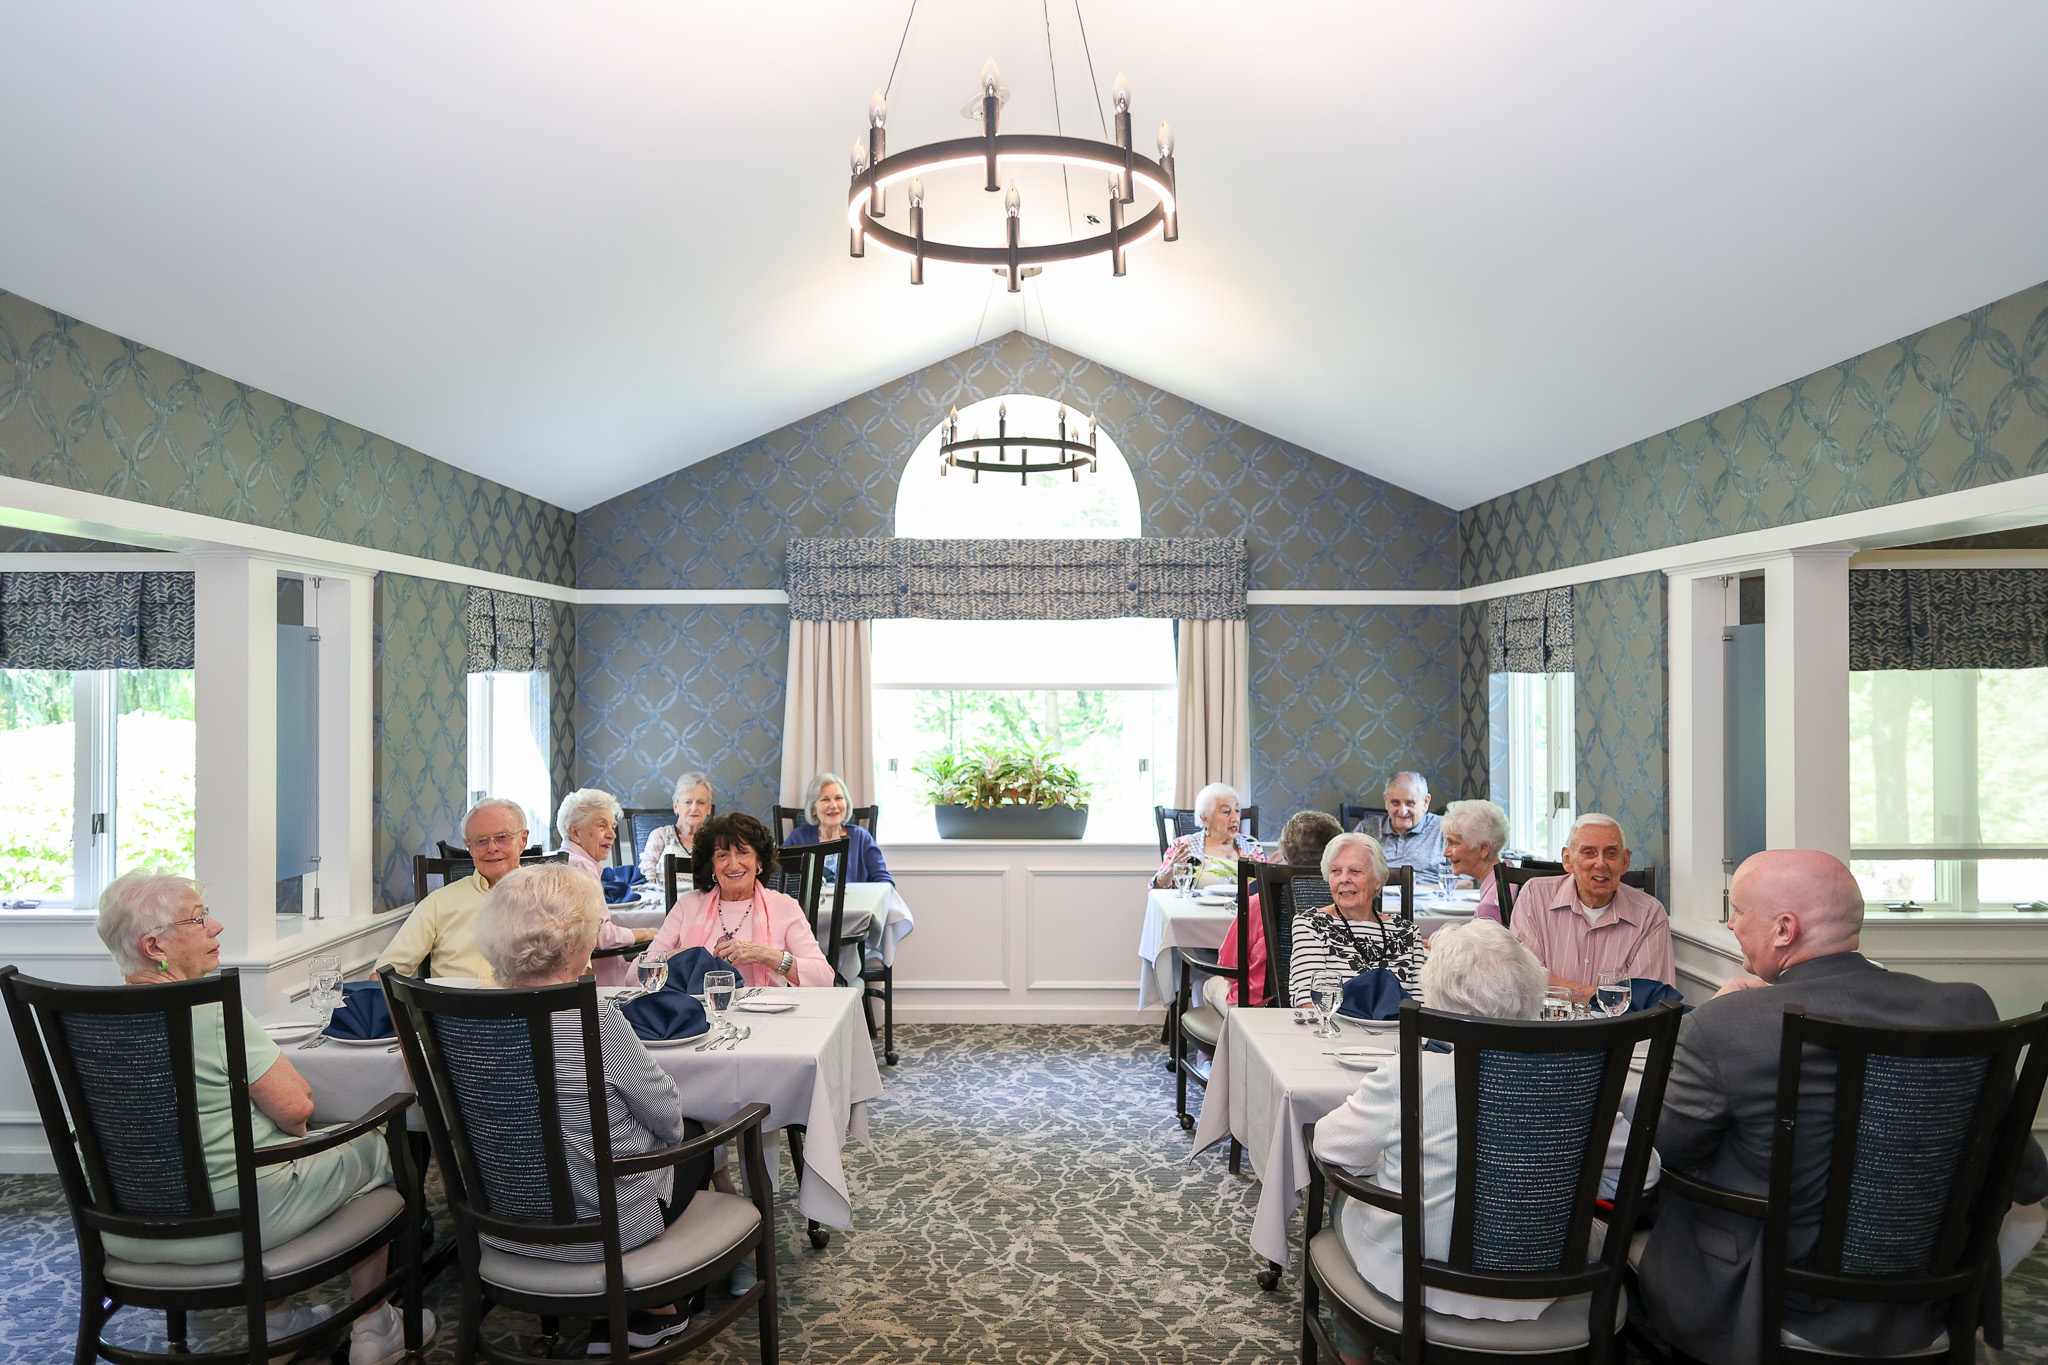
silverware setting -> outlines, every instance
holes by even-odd
[[[307,1050],[321,1046],[329,1041],[329,1036],[323,1032],[315,1034],[311,1039],[298,1045],[296,1050]]]

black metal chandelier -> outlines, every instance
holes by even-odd
[[[998,436],[984,439],[977,430],[967,441],[958,438],[958,408],[950,411],[945,436],[939,448],[939,472],[943,478],[952,467],[973,470],[973,482],[978,484],[980,472],[1018,475],[1024,485],[1032,474],[1070,471],[1073,482],[1078,482],[1081,468],[1097,473],[1097,423],[1092,415],[1089,420],[1087,442],[1069,439],[1065,407],[1059,408],[1057,437],[1032,437],[1007,433],[1007,404],[1000,404],[998,412]],[[1029,452],[1036,450],[1057,452],[1057,458],[1032,464]],[[995,448],[998,459],[992,463],[974,453]],[[1012,464],[1006,459],[1009,448],[1019,449],[1019,462]],[[966,460],[958,457],[963,451],[970,455]]]
[[[1170,243],[1178,238],[1174,143],[1171,127],[1161,120],[1156,161],[1134,151],[1129,87],[1120,72],[1114,85],[1115,143],[1058,135],[1000,133],[999,110],[1007,95],[992,57],[982,70],[978,116],[984,128],[980,136],[948,140],[888,156],[885,147],[886,100],[878,89],[870,104],[867,145],[854,144],[847,213],[852,257],[862,257],[869,241],[910,258],[911,284],[921,286],[927,259],[990,268],[1007,275],[1008,293],[1020,292],[1020,279],[1050,263],[1108,255],[1114,277],[1126,275],[1126,249],[1156,232]],[[1004,162],[1055,163],[1105,173],[1108,178],[1107,230],[1099,235],[1045,245],[1026,245],[1021,238],[1021,201],[1013,179],[1005,192],[1006,245],[972,246],[927,238],[924,229],[924,172],[982,164],[987,193],[1004,192]],[[883,224],[890,187],[908,179],[909,230],[901,233]],[[1132,219],[1126,214],[1141,184],[1156,201],[1152,207]]]

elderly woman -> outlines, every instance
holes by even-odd
[[[1328,843],[1343,831],[1337,819],[1322,811],[1303,810],[1290,817],[1282,828],[1279,843],[1280,862],[1292,866],[1318,866]],[[1255,892],[1249,899],[1248,934],[1250,941],[1249,972],[1249,1003],[1254,1007],[1265,1004],[1267,970],[1266,947],[1260,898]],[[1204,984],[1205,999],[1220,1010],[1227,1004],[1238,1004],[1236,984],[1212,975]],[[1238,929],[1234,921],[1219,952],[1219,965],[1236,966],[1239,961]]]
[[[557,829],[568,857],[568,867],[602,884],[602,873],[614,844],[622,809],[614,797],[599,789],[579,789],[566,795],[558,808]],[[633,985],[634,970],[623,957],[608,957],[591,964],[599,985]],[[652,939],[654,930],[637,931],[614,924],[606,917],[600,927],[596,947],[617,947]]]
[[[1442,815],[1441,826],[1444,856],[1458,876],[1469,878],[1480,890],[1480,901],[1474,916],[1498,922],[1500,914],[1493,873],[1509,835],[1508,815],[1497,804],[1484,800],[1463,800],[1450,803]]]
[[[672,806],[677,818],[674,824],[660,826],[650,834],[640,854],[639,865],[642,874],[650,881],[660,880],[664,857],[672,851],[686,858],[692,849],[697,831],[712,813],[715,797],[708,776],[700,771],[689,771],[678,778],[674,786]]]
[[[478,927],[479,946],[503,988],[529,988],[576,982],[587,969],[606,916],[602,892],[590,878],[571,867],[544,864],[525,867],[505,877],[485,896]],[[612,1155],[622,1158],[670,1146],[704,1130],[684,1118],[676,1085],[651,1056],[614,999],[601,999],[598,1008],[600,1058]],[[559,1112],[570,1184],[579,1217],[595,1217],[599,1206],[581,1022],[573,1012],[557,1013],[552,1020]],[[618,1177],[614,1190],[622,1249],[629,1250],[656,1239],[679,1215],[712,1173],[709,1153],[682,1166]],[[686,1331],[690,1320],[672,1307],[629,1315],[629,1344],[637,1350],[658,1345]],[[602,1260],[602,1245],[586,1242],[511,1247],[528,1255],[567,1261]],[[608,1323],[592,1322],[593,1342],[608,1345]]]
[[[768,830],[750,815],[732,811],[710,819],[699,829],[692,857],[693,892],[679,895],[648,951],[659,954],[701,945],[736,966],[748,985],[830,987],[835,979],[798,902],[763,885],[761,879],[777,869],[777,847]]]
[[[852,809],[845,784],[837,774],[824,772],[813,778],[806,789],[805,810],[814,823],[798,826],[786,842],[787,847],[834,841],[844,836],[849,842],[846,882],[894,882],[876,841],[863,827],[846,823]],[[827,877],[835,875],[834,860],[827,859]]]
[[[1306,1004],[1316,984],[1335,985],[1369,969],[1391,969],[1409,995],[1415,994],[1425,951],[1412,923],[1382,911],[1377,901],[1390,873],[1380,844],[1370,836],[1349,831],[1333,838],[1323,849],[1320,866],[1334,902],[1325,908],[1298,910],[1294,916],[1289,967],[1289,992],[1292,1005]]]
[[[1421,1056],[1421,1095],[1402,1094],[1399,1065],[1381,1066],[1364,1079],[1350,1099],[1317,1122],[1314,1143],[1318,1156],[1396,1192],[1402,1188],[1401,1120],[1405,1106],[1419,1103],[1423,1117],[1424,1227],[1426,1256],[1438,1260],[1448,1256],[1454,1205],[1458,1138],[1454,1056],[1426,1051]],[[1495,922],[1476,921],[1439,930],[1420,981],[1425,1004],[1432,1009],[1469,1017],[1524,1020],[1537,1018],[1549,983],[1546,968],[1506,930]],[[1401,1221],[1396,1215],[1347,1199],[1335,1219],[1340,1241],[1365,1281],[1398,1304],[1403,1298]],[[1502,1300],[1429,1287],[1424,1300],[1429,1310],[1469,1318],[1516,1321],[1536,1318],[1553,1300]],[[1627,1119],[1616,1116],[1600,1194],[1611,1199],[1629,1139]],[[1369,1356],[1368,1348],[1338,1315],[1340,1355],[1350,1365]],[[1646,1184],[1654,1184],[1661,1170],[1653,1153]]]
[[[220,924],[207,914],[200,883],[152,869],[127,873],[110,883],[100,899],[96,929],[130,985],[194,980],[218,970]],[[370,1132],[334,1149],[258,1170],[257,1191],[262,1246],[270,1248],[297,1238],[362,1193],[394,1183],[383,1136]],[[224,1018],[219,1006],[207,1005],[193,1010],[192,1037],[200,1138],[217,1208],[239,1207]],[[304,1136],[314,1108],[310,1087],[246,1008],[241,1025],[253,1145],[259,1148]],[[229,1234],[176,1241],[104,1236],[107,1252],[136,1262],[206,1264],[240,1258],[240,1238]],[[400,1314],[387,1302],[369,1311],[352,1325],[350,1359],[358,1365],[387,1365],[405,1353]],[[267,1335],[274,1339],[307,1329],[332,1315],[326,1305],[291,1308],[281,1302],[268,1305]],[[353,1298],[368,1294],[386,1273],[386,1250],[381,1248],[349,1271]],[[425,1314],[425,1331],[432,1335],[432,1314]]]
[[[1151,885],[1164,888],[1173,885],[1176,868],[1184,864],[1195,867],[1197,887],[1235,882],[1237,860],[1244,857],[1265,862],[1265,854],[1257,842],[1240,832],[1241,796],[1225,783],[1212,783],[1199,790],[1193,808],[1201,829],[1173,840]]]

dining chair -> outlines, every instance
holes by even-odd
[[[235,967],[198,980],[139,986],[79,986],[27,978],[11,965],[0,969],[0,984],[77,1238],[81,1293],[75,1360],[260,1363],[293,1354],[323,1358],[372,1305],[397,1294],[407,1349],[421,1349],[421,1196],[404,1129],[413,1096],[394,1093],[351,1122],[257,1149],[250,1120],[241,983]],[[258,1173],[335,1147],[382,1128],[395,1183],[361,1193],[295,1238],[264,1248],[259,1214]],[[237,1207],[220,1208],[208,1172],[194,1062],[194,1020],[218,1017],[223,1030]],[[331,1282],[377,1249],[392,1250],[386,1276],[366,1295],[340,1305],[325,1322],[275,1341],[268,1339],[265,1304]],[[127,1261],[105,1248],[106,1235],[151,1240],[223,1236],[238,1240],[239,1250],[218,1261],[197,1264]],[[237,1310],[246,1322],[247,1349],[192,1354],[188,1341],[188,1313],[208,1309]],[[163,1310],[169,1352],[155,1353],[104,1341],[104,1325],[123,1307]]]
[[[1759,1221],[1763,1304],[1758,1342],[1737,1347],[1760,1364],[1837,1365],[1847,1356],[1803,1341],[1783,1328],[1787,1295],[1859,1302],[1936,1304],[1946,1328],[1928,1348],[1886,1359],[1975,1361],[1983,1295],[2001,1274],[1997,1240],[2048,1073],[2048,1003],[2036,1014],[1988,1025],[1930,1027],[1865,1025],[1813,1016],[1797,1005],[1785,1006],[1767,1190],[1762,1194],[1737,1192],[1667,1167],[1662,1184],[1669,1195]],[[1804,1210],[1794,1181],[1800,1142],[1829,1144],[1830,1161],[1819,1208]],[[1687,1361],[1683,1351],[1637,1325],[1631,1342],[1655,1360]],[[1802,1087],[1818,1067],[1834,1071],[1833,1093],[1819,1113]],[[1637,1234],[1629,1259],[1638,1265],[1653,1233]]]
[[[637,866],[647,841],[658,828],[676,823],[676,816],[672,807],[655,808],[625,808],[618,839],[614,846],[614,861],[620,865]]]
[[[772,807],[771,825],[779,843],[784,843],[794,833],[795,829],[811,822],[809,812],[801,808],[776,805]],[[848,824],[861,826],[871,837],[878,837],[877,832],[879,805],[849,807]]]
[[[1412,925],[1415,917],[1415,901],[1416,893],[1415,870],[1412,866],[1403,865],[1389,868],[1389,879],[1381,889],[1380,900],[1382,912],[1389,892],[1397,893],[1399,898],[1398,918]]]
[[[1533,880],[1567,875],[1562,865],[1539,864],[1534,866],[1526,860],[1519,868],[1498,862],[1494,869],[1496,898],[1503,927],[1511,924],[1515,900],[1524,885]],[[1656,869],[1651,865],[1624,873],[1620,879],[1621,884],[1640,890],[1654,897],[1656,893]]]
[[[850,841],[843,837],[835,841],[779,848],[777,870],[767,880],[771,887],[796,900],[805,915],[810,928],[833,971],[835,985],[845,986],[858,977],[858,967],[850,978],[841,959],[851,942],[858,951],[859,940],[849,940],[845,934],[844,915],[846,857]],[[836,876],[826,877],[826,864],[836,856]]]
[[[665,910],[672,910],[678,898],[680,890],[693,888],[692,861],[689,857],[670,851],[663,856],[661,877]]]
[[[1682,1011],[1674,1004],[1608,1019],[1567,1023],[1469,1018],[1427,1010],[1411,999],[1400,1006],[1398,1063],[1403,1097],[1422,1096],[1426,1042],[1449,1044],[1449,1059],[1431,1055],[1428,1065],[1453,1067],[1457,1144],[1449,1245],[1442,1259],[1428,1258],[1422,1103],[1402,1103],[1402,1185],[1398,1192],[1353,1176],[1315,1152],[1315,1124],[1304,1126],[1311,1178],[1305,1203],[1302,1344],[1304,1365],[1337,1348],[1320,1312],[1323,1298],[1372,1345],[1411,1365],[1434,1361],[1463,1365],[1490,1354],[1509,1357],[1519,1365],[1620,1361],[1616,1340],[1627,1316],[1626,1235],[1636,1224]],[[1325,1207],[1330,1190],[1400,1217],[1402,1293],[1395,1299],[1361,1277]],[[1466,1317],[1422,1307],[1430,1288],[1495,1298],[1556,1300],[1533,1320],[1507,1321]],[[1649,1044],[1612,1208],[1599,1203],[1602,1176],[1635,1049]],[[1592,1244],[1596,1218],[1607,1233],[1598,1250]]]
[[[1193,810],[1154,806],[1156,832],[1159,836],[1160,856],[1164,859],[1168,845],[1173,839],[1195,833],[1203,828]],[[1255,805],[1240,807],[1240,831],[1254,840],[1259,839],[1259,808]]]
[[[1332,903],[1327,881],[1322,877],[1320,866],[1298,866],[1269,862],[1253,864],[1254,885],[1258,894],[1265,942],[1268,982],[1267,999],[1281,1008],[1289,1004],[1288,977],[1294,915],[1305,909],[1316,909]]]
[[[388,965],[378,972],[411,1076],[426,1079],[417,1091],[453,1218],[461,1276],[455,1349],[461,1361],[479,1357],[499,1365],[540,1365],[552,1356],[552,1321],[561,1318],[608,1319],[613,1358],[650,1365],[676,1360],[721,1333],[751,1308],[758,1311],[762,1365],[775,1365],[780,1351],[773,1211],[760,1131],[771,1110],[764,1102],[744,1105],[701,1136],[647,1153],[616,1157],[612,1149],[594,980],[528,989],[468,990],[438,987],[401,975]],[[728,1143],[740,1148],[748,1197],[700,1189],[660,1236],[631,1250],[622,1247],[615,1194],[618,1177],[678,1166]],[[760,1282],[662,1346],[634,1352],[628,1346],[628,1313],[672,1304],[710,1286],[727,1284],[733,1266],[751,1254]],[[559,1117],[563,1083],[556,1059],[562,1051],[582,1058],[597,1209],[579,1214],[569,1171],[568,1140]],[[541,1316],[544,1332],[534,1355],[482,1336],[483,1320],[497,1307]],[[595,1245],[597,1256],[568,1262],[515,1248]]]
[[[413,861],[414,904],[422,900],[428,895],[428,878],[437,876],[444,885],[475,873],[475,864],[465,851],[458,857],[415,855]],[[521,867],[549,862],[567,862],[567,851],[547,854],[537,845],[523,851],[520,861]],[[441,848],[445,851],[449,846],[442,842]]]
[[[1176,1111],[1183,1130],[1192,1130],[1196,1121],[1187,1106],[1187,1083],[1191,1078],[1206,1091],[1208,1072],[1197,1067],[1190,1043],[1214,1056],[1223,1027],[1224,1013],[1204,1000],[1197,1005],[1197,972],[1203,986],[1211,975],[1228,983],[1239,1007],[1249,1007],[1250,957],[1250,906],[1253,869],[1260,865],[1247,858],[1237,862],[1235,913],[1237,963],[1227,966],[1180,955],[1178,991],[1174,1004],[1173,1057],[1177,1080]],[[1227,1168],[1232,1175],[1240,1172],[1242,1149],[1238,1138],[1231,1136]]]
[[[1357,831],[1361,823],[1369,816],[1384,819],[1387,814],[1386,808],[1362,804],[1342,803],[1339,808],[1338,817],[1342,829],[1346,831]]]

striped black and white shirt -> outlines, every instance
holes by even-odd
[[[1408,994],[1419,998],[1419,971],[1424,958],[1423,945],[1412,924],[1397,918],[1345,920],[1331,910],[1317,909],[1298,912],[1293,921],[1288,980],[1291,1005],[1309,1004],[1311,984],[1322,977],[1334,977],[1345,981],[1366,970],[1385,967],[1393,971]]]

